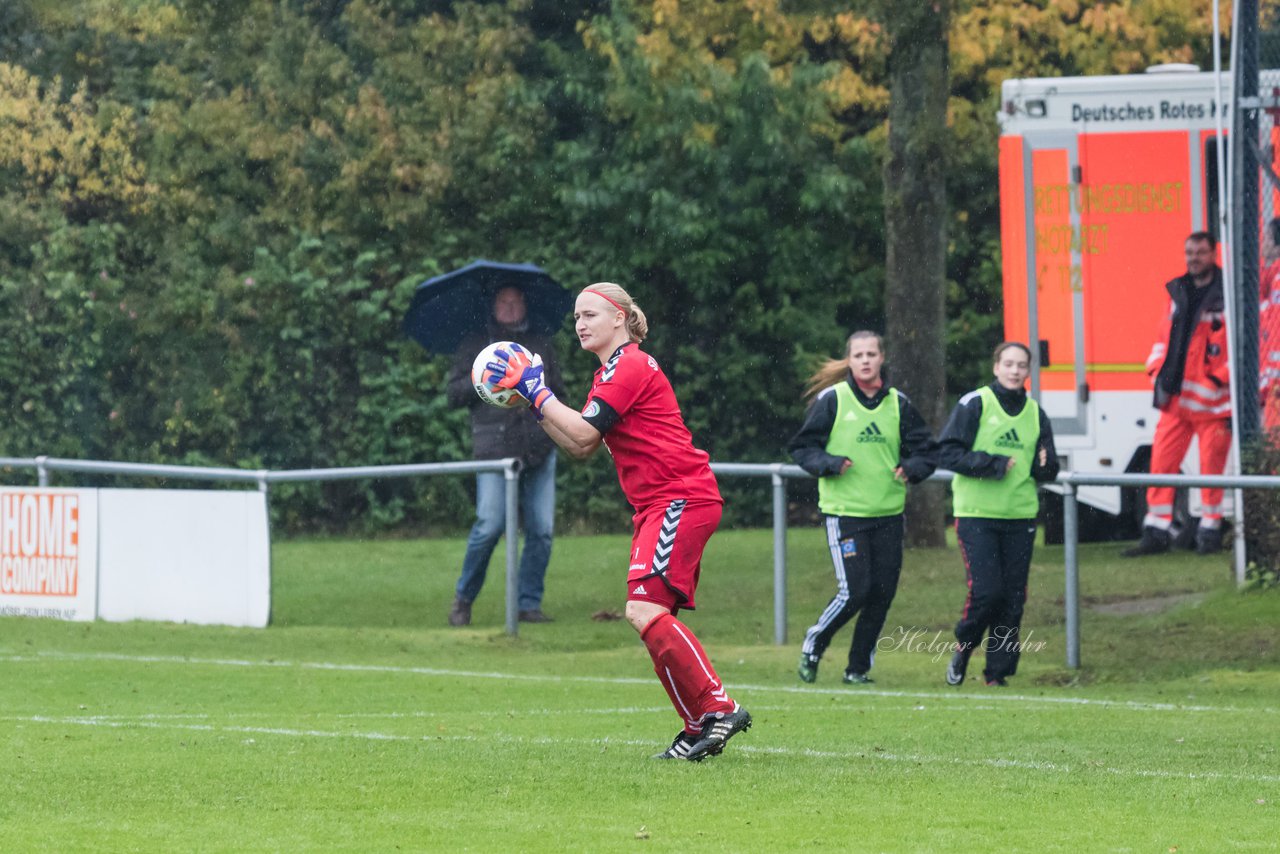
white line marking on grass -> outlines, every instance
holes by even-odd
[[[201,724],[186,724],[156,721],[107,720],[90,717],[65,717],[32,716],[25,718],[11,718],[10,720],[61,725],[98,726],[121,729],[146,729],[255,734],[263,734],[300,737],[329,738],[354,738],[368,740],[417,741],[432,740],[432,736],[406,736],[373,732],[351,733],[316,730],[301,730],[288,728]],[[466,740],[473,737],[450,737],[459,740]]]
[[[222,718],[248,718],[259,719],[278,717],[345,720],[413,720],[465,718],[557,717],[570,716],[659,715],[671,712],[671,706],[593,708],[573,707],[560,709],[546,708],[520,708],[444,711],[429,711],[425,710],[345,713],[331,712],[222,711],[216,716]],[[215,716],[207,713],[145,713],[127,714],[108,714],[76,715],[75,720],[85,722],[98,721],[107,724],[112,722],[209,720]],[[925,711],[960,714],[966,714],[973,711],[1007,711],[993,706],[968,706],[951,709],[941,706],[903,706],[898,711]],[[795,706],[752,703],[751,710],[756,713],[769,712],[791,713],[796,711]],[[828,714],[842,711],[852,713],[864,711],[860,708],[851,706],[823,711]],[[29,721],[27,716],[0,715],[0,721]]]
[[[107,653],[78,653],[42,652],[35,656],[16,656],[0,657],[3,662],[105,661],[256,668],[293,668],[339,672],[380,673],[539,682],[632,685],[652,685],[652,678],[571,676],[443,669],[439,668],[278,660],[214,659],[173,656],[142,656]],[[1242,707],[1115,700],[1098,698],[1042,696],[996,692],[965,693],[959,690],[932,692],[911,692],[864,688],[850,689],[768,685],[736,684],[730,686],[734,693],[779,692],[805,695],[869,696],[918,700],[952,700],[1012,703],[1035,703],[1146,711],[1243,713],[1280,714],[1280,709],[1273,707]]]
[[[522,708],[439,712],[435,711],[333,713],[309,713],[313,717],[332,717],[336,719],[378,719],[455,717],[459,716],[474,717],[546,716],[657,714],[671,713],[672,707],[668,706],[604,708],[592,708],[534,709]],[[900,711],[930,711],[964,713],[975,711],[1008,711],[994,706],[966,706],[962,709],[948,709],[942,706],[923,706],[910,705],[901,707]],[[752,702],[750,709],[753,713],[766,712],[778,712],[791,713],[797,711],[793,705],[770,705]],[[829,709],[823,713],[832,713],[838,711],[861,712],[860,708],[850,706],[839,710]],[[110,716],[93,716],[107,718],[130,718],[142,716],[114,715]],[[232,713],[232,716],[247,716],[252,713]]]
[[[672,711],[670,706],[598,708],[534,709],[521,708],[515,709],[476,710],[447,712],[424,711],[402,712],[333,713],[328,716],[340,719],[376,718],[381,719],[455,717],[461,715],[468,717],[551,716],[577,715],[659,714]],[[326,713],[315,713],[315,717],[325,717]]]
[[[77,717],[87,720],[99,720],[105,722],[115,720],[131,721],[142,720],[173,721],[180,720],[207,720],[213,716],[206,713],[169,714],[155,713],[140,713],[138,714],[87,715]],[[231,716],[248,716],[252,713],[231,713]]]
[[[734,685],[734,691],[770,691],[799,694],[832,694],[851,697],[860,695],[917,700],[952,700],[1057,704],[1074,705],[1142,711],[1261,713],[1279,713],[1280,709],[1269,707],[1256,708],[1115,700],[1078,697],[1056,697],[1008,693],[1002,690],[976,693],[964,693],[958,689],[935,692],[915,692],[866,689],[862,687],[821,689],[793,686],[772,686]]]
[[[777,748],[741,745],[735,742],[732,750],[750,755],[773,756],[794,756],[845,761],[862,759],[898,763],[955,765],[1039,771],[1060,774],[1093,771],[1118,776],[1186,780],[1225,780],[1255,783],[1280,783],[1280,775],[1172,771],[1156,769],[1129,769],[1083,765],[1076,767],[1060,763],[1002,758],[967,758],[895,753],[884,751],[842,751]],[[118,729],[145,729],[283,736],[296,738],[347,739],[378,741],[421,742],[445,741],[470,742],[478,740],[479,736],[407,735],[377,732],[349,732],[289,728],[202,724],[186,724],[173,722],[108,720],[92,717],[56,717],[38,716],[7,718],[13,721],[59,725],[72,725]],[[619,745],[650,749],[662,743],[654,741],[630,739],[570,739],[543,737],[530,738],[499,734],[483,736],[488,741],[547,746],[580,745]]]

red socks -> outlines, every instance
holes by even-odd
[[[700,721],[707,714],[718,712],[731,713],[736,705],[728,696],[703,648],[690,629],[669,613],[653,619],[640,634],[641,639],[647,647],[659,679],[669,696],[678,714],[684,719],[686,732],[697,733],[700,729]]]

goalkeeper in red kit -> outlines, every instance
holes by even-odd
[[[572,456],[583,460],[605,444],[614,459],[623,493],[634,509],[632,549],[628,561],[626,616],[648,650],[657,675],[684,725],[669,748],[653,758],[697,761],[719,754],[732,736],[751,727],[751,715],[729,696],[695,634],[676,617],[681,609],[693,609],[703,549],[720,521],[723,502],[706,453],[694,447],[671,386],[655,359],[637,347],[649,331],[645,315],[621,286],[603,282],[584,289],[575,300],[575,327],[581,346],[601,360],[584,408],[580,412],[560,402],[543,381],[541,359],[520,350],[501,354],[488,367],[500,387],[513,388],[529,401],[547,435]]]

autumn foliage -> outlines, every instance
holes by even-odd
[[[399,336],[398,322],[418,281],[478,257],[539,262],[571,287],[605,277],[625,283],[652,318],[651,348],[672,376],[698,440],[716,459],[775,461],[802,414],[800,389],[816,358],[835,354],[850,328],[883,326],[884,234],[880,178],[888,114],[887,43],[873,3],[682,0],[513,0],[481,3],[438,0],[6,1],[0,9],[0,389],[4,453],[285,468],[460,459],[469,455],[465,415],[444,405],[443,364]],[[1210,60],[1210,0],[992,2],[957,2],[952,13],[948,160],[948,377],[953,390],[969,386],[998,330],[999,269],[994,120],[999,82],[1011,76],[1131,73],[1155,62]],[[282,490],[273,502],[278,522],[293,529],[457,525],[467,521],[466,482],[436,481],[311,485]],[[607,461],[563,470],[561,486],[587,521],[625,516]],[[564,338],[570,382],[583,389],[593,365]],[[734,518],[756,519],[765,501],[730,502]]]

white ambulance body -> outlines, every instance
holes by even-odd
[[[1152,406],[1152,386],[1143,366],[1167,313],[1168,299],[1163,283],[1185,272],[1183,241],[1194,230],[1216,231],[1218,193],[1215,74],[1190,71],[1138,75],[1008,80],[1002,86],[1000,169],[1005,337],[1030,342],[1033,352],[1032,390],[1052,420],[1057,446],[1070,470],[1105,473],[1146,470],[1158,411]],[[1081,488],[1081,501],[1112,514],[1122,512],[1121,490],[1115,487]],[[1198,472],[1194,447],[1183,469]],[[1229,75],[1224,75],[1223,97],[1229,104]]]

